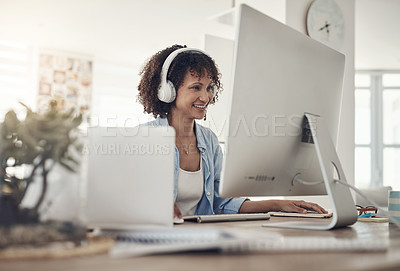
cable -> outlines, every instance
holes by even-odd
[[[378,209],[386,216],[399,228],[400,228],[400,223],[397,219],[390,215],[390,213],[378,206],[378,204],[366,196],[357,188],[345,182],[338,180],[334,180],[334,182],[341,184],[349,188],[350,188],[360,195],[360,196],[373,205]]]

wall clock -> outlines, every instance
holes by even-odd
[[[311,5],[308,11],[307,16],[307,29],[308,35],[312,38],[321,42],[337,50],[340,49],[343,42],[344,36],[344,21],[342,12],[340,8],[334,0],[315,0]]]

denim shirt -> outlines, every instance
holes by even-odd
[[[203,165],[204,190],[202,197],[197,206],[195,214],[207,214],[238,213],[239,210],[242,204],[246,199],[242,198],[221,198],[219,195],[219,187],[221,175],[223,155],[217,137],[210,129],[200,125],[195,122],[194,126],[197,142],[197,147],[200,152]],[[178,187],[179,165],[179,152],[175,145],[175,158],[174,163],[175,167],[174,186],[174,201],[176,201]],[[169,126],[167,118],[159,118],[155,119],[155,120],[145,124],[149,126]]]

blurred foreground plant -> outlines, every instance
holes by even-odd
[[[6,113],[3,123],[0,123],[0,194],[1,198],[7,197],[11,200],[16,212],[14,219],[16,223],[30,223],[38,221],[38,210],[42,203],[46,193],[48,182],[47,176],[54,166],[58,163],[69,171],[76,172],[79,165],[79,154],[83,146],[78,141],[78,132],[77,127],[82,123],[82,114],[76,116],[73,109],[67,112],[61,112],[57,109],[57,105],[56,101],[52,101],[48,112],[41,114],[34,112],[26,105],[22,104],[27,110],[25,120],[18,120],[16,113],[12,110]],[[42,187],[40,195],[35,205],[30,209],[21,209],[20,205],[31,183],[38,178],[42,181]],[[22,169],[26,173],[21,176],[17,174],[18,168]]]

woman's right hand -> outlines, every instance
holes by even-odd
[[[178,218],[180,219],[182,218],[182,214],[176,202],[174,202],[174,218]]]

